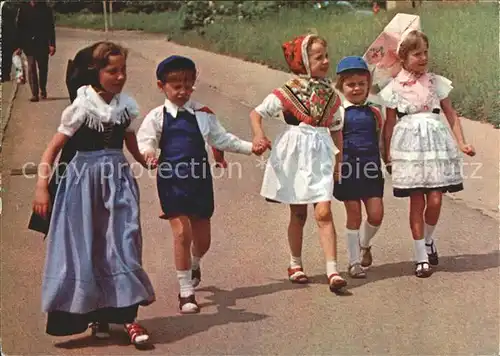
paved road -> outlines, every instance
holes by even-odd
[[[119,331],[110,342],[94,342],[85,334],[69,338],[53,338],[44,334],[45,317],[40,311],[40,288],[45,246],[40,235],[27,230],[35,179],[18,176],[4,178],[7,191],[4,195],[3,232],[1,248],[2,348],[6,355],[58,354],[62,355],[175,354],[274,354],[416,355],[499,354],[499,281],[498,220],[466,205],[446,198],[440,224],[436,230],[441,256],[441,266],[431,278],[422,280],[413,277],[412,247],[407,219],[407,201],[394,199],[390,193],[390,181],[386,186],[386,218],[374,243],[375,263],[367,280],[349,281],[351,295],[340,297],[329,293],[324,275],[324,264],[314,221],[308,221],[305,232],[304,262],[313,283],[305,287],[291,285],[285,278],[288,259],[286,238],[287,210],[283,206],[265,203],[258,194],[263,172],[256,158],[228,154],[229,161],[240,164],[241,175],[236,166],[215,182],[217,210],[213,220],[213,246],[202,264],[203,280],[198,292],[202,310],[200,315],[182,316],[177,313],[177,283],[173,265],[172,238],[166,223],[158,219],[159,207],[156,196],[154,179],[144,175],[139,179],[145,246],[144,261],[158,294],[158,301],[140,312],[141,321],[152,333],[154,347],[145,351],[136,351]],[[244,138],[251,138],[247,118],[252,105],[266,94],[283,74],[250,64],[171,44],[158,37],[116,34],[132,49],[129,60],[129,78],[126,90],[136,97],[144,112],[162,102],[162,97],[155,88],[154,69],[158,59],[177,51],[201,59],[202,75],[195,98],[210,105],[227,128]],[[14,107],[3,150],[5,170],[20,168],[25,162],[37,162],[46,144],[57,127],[61,111],[68,103],[64,80],[66,61],[80,48],[98,38],[94,32],[58,30],[58,53],[50,61],[49,100],[30,104],[28,86],[20,88]],[[343,237],[345,217],[342,205],[334,201],[333,208],[338,231]],[[345,242],[340,238],[340,263],[342,271],[346,268]],[[282,124],[275,120],[267,125],[270,136],[278,133]],[[258,74],[266,84],[254,85]],[[482,191],[493,192],[495,187],[481,187]],[[498,158],[496,164],[496,183],[498,188]]]

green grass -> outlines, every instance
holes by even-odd
[[[200,30],[184,32],[180,30],[181,22],[180,14],[173,12],[146,14],[130,14],[122,13],[114,14],[114,29],[139,30],[157,33],[165,33],[175,42],[268,65],[273,68],[287,70],[281,50],[281,43],[296,35],[313,30],[328,39],[330,59],[335,63],[346,55],[361,55],[396,13],[381,11],[377,16],[367,17],[339,13],[327,10],[319,11],[302,11],[289,9],[252,21],[240,21],[230,18],[226,18]],[[431,70],[451,79],[455,88],[452,92],[451,97],[457,110],[462,115],[475,120],[487,121],[500,128],[500,92],[498,66],[499,54],[499,33],[498,4],[491,2],[467,5],[427,3],[420,9],[405,8],[399,12],[419,14],[423,28],[430,38]],[[102,15],[82,14],[57,16],[58,24],[85,28],[102,29],[103,25]]]

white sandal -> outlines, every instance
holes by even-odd
[[[360,263],[355,263],[353,264],[348,266],[348,272],[350,277],[355,279],[359,279],[366,278],[366,273],[363,269]]]

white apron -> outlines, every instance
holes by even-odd
[[[307,204],[331,201],[333,196],[333,173],[335,161],[335,156],[339,151],[333,142],[327,127],[315,127],[302,123],[298,126],[288,125],[287,129],[276,138],[265,170],[261,192],[263,197],[285,204]]]
[[[405,189],[446,187],[463,183],[461,153],[448,127],[441,119],[439,114],[429,113],[418,113],[404,116],[395,125],[390,147],[390,152],[392,163],[392,184],[394,188]]]

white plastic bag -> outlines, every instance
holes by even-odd
[[[15,77],[17,82],[21,84],[24,84],[26,80],[25,71],[25,64],[21,55],[15,54],[12,57],[12,62],[15,72]]]

